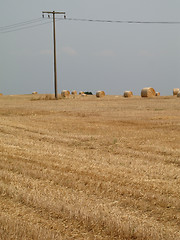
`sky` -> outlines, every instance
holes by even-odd
[[[23,94],[30,94],[34,91],[41,93],[54,93],[54,71],[53,48],[53,30],[52,19],[48,19],[47,15],[42,19],[42,11],[61,11],[66,12],[67,20],[57,20],[56,21],[57,78],[58,93],[65,89],[70,91],[74,90],[81,91],[90,91],[94,93],[99,90],[104,90],[107,94],[118,95],[122,95],[125,90],[130,90],[135,95],[140,95],[141,89],[145,87],[152,87],[163,95],[172,95],[173,88],[180,88],[180,24],[137,24],[81,21],[69,20],[70,18],[77,19],[92,19],[120,21],[148,21],[153,22],[180,21],[180,0],[153,0],[149,1],[143,0],[93,0],[89,1],[85,0],[33,0],[29,1],[25,0],[0,0],[1,7],[0,22],[0,92],[6,95]],[[25,23],[20,31],[15,25],[11,28],[5,27],[19,23]],[[33,24],[25,24],[30,20],[39,19]],[[57,18],[62,18],[62,15],[57,15]]]

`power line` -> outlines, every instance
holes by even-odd
[[[126,20],[128,21],[122,20],[114,20],[92,19],[88,19],[70,18],[56,18],[57,21],[63,20],[66,21],[66,20],[71,21],[92,22],[105,23],[112,23],[131,24],[153,24],[176,25],[180,24],[180,21],[136,21]],[[32,28],[46,24],[52,22],[49,18],[45,19],[39,18],[30,20],[22,22],[21,22],[14,24],[0,27],[0,32],[1,34],[13,32],[22,30]],[[36,23],[44,21],[45,20],[50,20],[49,22],[34,24]]]
[[[5,30],[11,28],[17,27],[30,24],[41,21],[43,21],[42,18],[36,18],[38,19],[34,19],[22,22],[16,23],[14,24],[1,27],[0,26],[0,30]]]
[[[1,30],[0,28],[0,34],[11,33],[9,32],[14,32],[26,29],[37,27],[43,25],[48,24],[52,22],[52,20],[46,19],[50,21],[42,23],[37,24],[35,24],[28,26],[24,27],[26,26],[23,27],[19,26],[18,27],[14,27],[12,30],[8,30],[7,28],[7,30],[5,29]]]
[[[63,20],[76,21],[91,22],[108,23],[116,23],[133,24],[180,24],[180,21],[136,21],[126,20],[128,21],[120,20],[110,20],[94,19],[86,19],[70,18],[65,18],[67,19],[59,18],[55,18],[58,20]]]

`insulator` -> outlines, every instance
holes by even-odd
[[[66,15],[64,15],[64,19],[66,19]]]
[[[48,18],[50,18],[50,15],[48,15]]]

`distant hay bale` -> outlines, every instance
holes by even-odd
[[[180,90],[179,88],[174,88],[173,90],[173,94],[174,96],[177,95]]]
[[[80,95],[83,96],[83,97],[88,95],[84,93]]]
[[[143,88],[141,91],[141,97],[152,97],[156,95],[156,93],[154,89],[150,87],[145,87],[147,88]]]
[[[96,97],[100,98],[105,96],[105,92],[103,91],[97,91],[96,93]]]
[[[84,94],[84,92],[82,91],[80,91],[79,94],[80,95]]]
[[[132,91],[125,91],[124,93],[124,97],[129,97],[133,96],[133,95]]]
[[[68,97],[69,97],[70,93],[68,90],[64,90],[61,92],[61,96],[65,98]]]
[[[35,91],[33,92],[31,93],[33,94],[39,94]]]
[[[0,92],[0,96],[3,96],[2,92],[1,94]]]
[[[180,97],[180,90],[177,94],[177,97]]]
[[[156,92],[156,96],[160,96],[160,92]]]
[[[76,94],[77,96],[77,92],[78,91],[74,90],[70,93],[75,96]]]

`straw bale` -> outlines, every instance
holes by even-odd
[[[180,90],[177,94],[177,97],[180,97]]]
[[[124,97],[129,97],[133,96],[133,95],[132,91],[125,91],[124,93]]]
[[[70,93],[73,95],[77,95],[77,91],[75,90],[74,90]]]
[[[156,92],[156,96],[160,96],[160,92]]]
[[[177,95],[180,90],[179,88],[174,88],[173,91],[173,95]]]
[[[0,96],[3,96],[2,92],[1,94],[0,92]]]
[[[68,90],[64,90],[61,92],[61,96],[64,97],[69,97],[70,93]]]
[[[156,93],[154,89],[150,87],[145,87],[147,88],[143,88],[141,91],[141,97],[152,97],[156,95]]]
[[[97,91],[96,93],[96,97],[100,98],[105,96],[105,92],[103,91]]]
[[[84,92],[82,91],[80,91],[79,94],[80,95],[84,94]]]
[[[33,94],[37,94],[37,92],[35,91],[33,92],[31,93]]]

